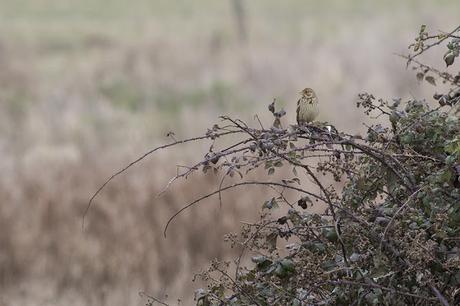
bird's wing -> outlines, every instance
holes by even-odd
[[[300,105],[302,98],[300,98],[297,102],[296,117],[297,123],[300,124],[299,121],[299,119]]]

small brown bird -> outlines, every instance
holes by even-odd
[[[300,125],[311,122],[319,115],[318,98],[312,88],[306,88],[300,92],[301,96],[297,103],[297,121],[298,125]]]

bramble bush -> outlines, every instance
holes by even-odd
[[[450,33],[430,34],[423,25],[414,43],[409,46],[411,53],[405,56],[408,67],[414,68],[417,79],[436,85],[442,82],[448,87],[446,92],[433,95],[438,105],[421,100],[379,99],[368,93],[359,94],[357,105],[375,123],[369,126],[365,136],[347,134],[326,123],[280,126],[280,118],[287,114],[273,103],[268,106],[275,120],[271,127],[265,129],[260,121],[253,127],[242,121],[225,116],[203,136],[172,143],[148,152],[135,163],[155,150],[192,141],[211,140],[212,144],[204,159],[175,176],[169,183],[198,171],[211,172],[220,177],[218,188],[187,205],[169,220],[165,231],[177,214],[211,196],[221,198],[225,191],[248,186],[264,186],[274,193],[261,204],[262,212],[258,222],[244,224],[240,235],[230,234],[225,238],[242,253],[232,261],[213,261],[208,269],[196,275],[207,282],[207,287],[196,291],[196,305],[434,305],[459,305],[460,301],[460,124],[459,116],[460,72],[454,75],[429,66],[419,60],[425,52],[448,46],[443,58],[447,66],[454,65],[460,49],[460,26]],[[247,179],[249,172],[263,169],[265,174],[254,180]],[[229,139],[232,145],[218,145]],[[150,305],[159,300],[151,298]]]

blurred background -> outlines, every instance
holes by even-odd
[[[362,116],[354,107],[358,92],[368,91],[386,99],[431,97],[435,88],[417,82],[413,74],[394,53],[405,53],[422,23],[434,30],[448,30],[458,25],[459,0],[422,1],[310,0],[201,0],[136,0],[0,0],[0,305],[145,305],[146,300],[138,294],[142,291],[171,302],[183,299],[182,305],[190,305],[194,289],[200,285],[191,281],[194,274],[205,268],[210,260],[231,254],[229,246],[223,242],[224,233],[238,229],[240,222],[255,218],[261,206],[260,190],[227,194],[222,209],[214,199],[186,212],[173,223],[166,240],[161,234],[167,220],[179,207],[215,186],[215,177],[198,175],[176,184],[159,199],[156,195],[176,172],[176,165],[190,164],[202,157],[209,142],[156,153],[116,179],[96,200],[87,217],[85,231],[81,229],[82,215],[90,196],[108,176],[151,148],[172,141],[164,135],[173,130],[177,139],[202,134],[218,120],[218,115],[227,114],[253,122],[255,113],[268,123],[267,105],[275,98],[288,112],[284,124],[294,123],[297,93],[305,87],[315,88],[322,106],[320,118],[350,132],[363,131]],[[443,67],[440,58],[435,62]]]

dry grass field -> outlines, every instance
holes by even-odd
[[[0,0],[0,305],[145,305],[146,299],[138,295],[142,291],[171,302],[183,298],[182,305],[190,305],[196,283],[191,282],[193,275],[215,257],[224,258],[230,249],[223,241],[224,233],[237,229],[240,221],[254,219],[263,202],[262,189],[226,195],[222,209],[212,200],[186,212],[177,219],[164,239],[161,232],[167,220],[178,208],[217,184],[214,176],[196,176],[172,186],[161,198],[155,196],[175,173],[177,165],[189,164],[203,155],[206,143],[158,153],[129,170],[105,189],[89,212],[85,230],[81,230],[82,214],[90,196],[108,176],[149,149],[171,141],[164,135],[172,130],[179,139],[202,133],[222,114],[230,114],[251,121],[257,113],[263,121],[267,116],[266,106],[275,98],[289,111],[285,124],[294,123],[294,107],[298,91],[306,86],[315,88],[321,102],[321,118],[350,131],[362,131],[361,116],[354,108],[356,94],[365,90],[388,99],[395,97],[430,97],[436,88],[419,84],[395,54],[404,52],[422,23],[436,29],[449,29],[458,24],[459,1],[432,1],[298,0],[243,0],[247,34],[245,40],[239,35],[232,1],[106,0]]]

